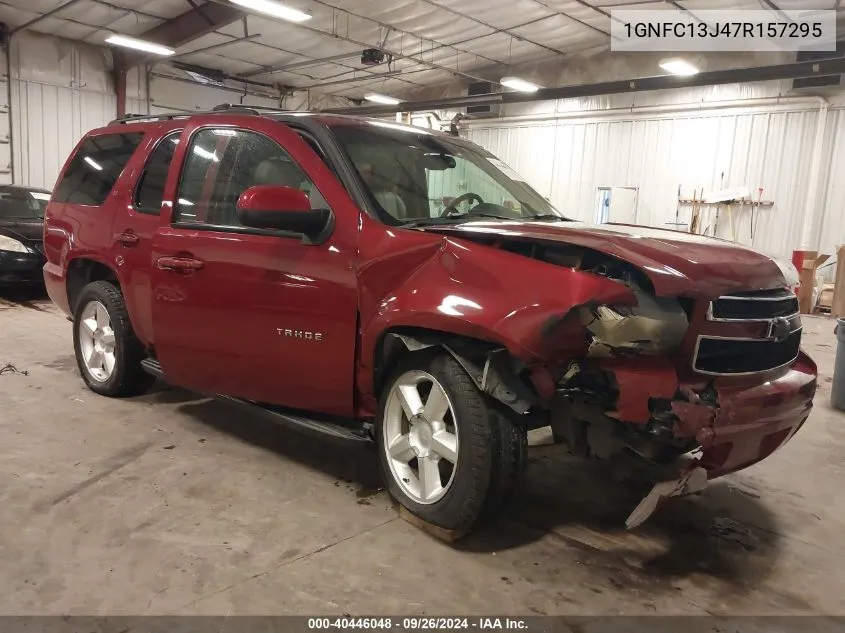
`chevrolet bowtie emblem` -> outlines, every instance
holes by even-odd
[[[791,332],[791,328],[789,319],[782,317],[778,317],[771,320],[770,322],[768,338],[769,338],[777,342],[785,341],[789,336]]]

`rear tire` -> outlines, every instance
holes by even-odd
[[[396,367],[383,390],[376,427],[376,444],[387,489],[396,501],[423,520],[448,530],[467,532],[481,516],[488,519],[495,517],[518,484],[526,464],[526,431],[513,423],[512,416],[482,394],[469,376],[453,357],[438,350],[427,350],[409,354]]]
[[[110,282],[96,281],[84,287],[76,303],[77,307],[74,315],[73,336],[76,360],[82,377],[89,389],[101,395],[112,397],[127,397],[144,393],[156,379],[142,369],[141,363],[146,357],[146,351],[133,331],[120,289]]]

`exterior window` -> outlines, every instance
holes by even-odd
[[[186,157],[175,207],[174,224],[204,224],[212,226],[240,227],[236,212],[236,204],[239,197],[248,187],[259,185],[280,185],[299,189],[308,194],[314,209],[327,208],[327,204],[316,188],[301,169],[277,143],[259,133],[225,128],[215,129],[203,129],[194,135]]]
[[[57,186],[53,197],[54,201],[93,206],[99,206],[103,204],[123,170],[143,138],[143,133],[122,133],[96,136],[87,138],[78,149],[64,176]]]
[[[172,159],[179,142],[181,131],[168,135],[158,144],[149,157],[139,181],[135,197],[135,207],[138,212],[153,215],[159,215],[164,195],[164,191]]]

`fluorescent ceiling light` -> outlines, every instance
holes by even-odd
[[[221,136],[233,137],[237,136],[238,131],[231,129],[213,129],[212,131],[214,135]]]
[[[312,16],[308,13],[299,10],[270,0],[229,0],[234,4],[261,13],[277,18],[294,22],[302,22],[311,19]]]
[[[396,105],[402,102],[400,100],[389,96],[383,95],[376,93],[370,93],[365,96],[365,99],[372,102],[388,105]]]
[[[121,35],[112,35],[104,41],[111,44],[164,56],[169,56],[175,53],[174,49],[159,44]]]
[[[539,90],[539,86],[535,84],[517,77],[505,77],[500,80],[501,85],[514,90],[522,92],[535,92]]]
[[[49,201],[51,197],[51,194],[47,193],[31,191],[30,194],[34,199],[44,201]]]
[[[103,167],[96,162],[95,160],[88,156],[84,156],[84,161],[97,171],[102,171]]]
[[[689,76],[697,74],[699,70],[696,66],[682,59],[668,59],[660,62],[659,66],[664,70],[672,74],[680,76]]]

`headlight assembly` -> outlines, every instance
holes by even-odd
[[[676,299],[653,297],[641,291],[634,291],[639,303],[635,306],[608,306],[582,307],[581,312],[582,323],[592,336],[589,352],[589,356],[609,356],[621,351],[655,355],[671,352],[680,345],[688,326],[688,319],[685,311]]]
[[[5,251],[21,253],[29,253],[30,251],[23,243],[10,237],[6,236],[0,235],[0,251]]]

